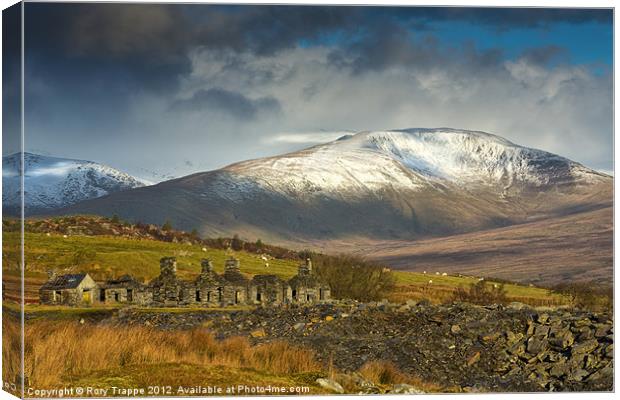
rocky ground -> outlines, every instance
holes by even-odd
[[[376,360],[392,361],[403,371],[445,388],[468,391],[613,391],[613,323],[611,315],[565,310],[542,311],[531,309],[519,304],[483,307],[461,303],[442,306],[410,303],[405,305],[382,303],[358,304],[326,304],[309,307],[261,308],[245,311],[202,311],[183,313],[150,312],[126,309],[100,323],[141,324],[169,330],[207,326],[220,338],[241,335],[247,336],[256,343],[282,339],[313,349],[322,363],[331,363],[342,372],[354,372],[366,362]]]

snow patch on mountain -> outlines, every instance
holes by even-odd
[[[214,182],[215,190],[221,195],[234,202],[250,198],[258,191],[298,198],[307,198],[319,195],[332,198],[347,198],[390,190],[420,191],[430,187],[440,190],[444,187],[451,186],[463,189],[482,187],[495,189],[501,197],[506,190],[568,184],[591,183],[610,178],[568,159],[545,151],[519,146],[501,137],[487,133],[446,128],[430,129],[417,129],[364,132],[344,136],[334,141],[297,152],[275,157],[247,161],[227,166]]]
[[[89,161],[67,159],[24,153],[24,164],[25,168],[24,181],[25,204],[26,210],[39,210],[59,208],[85,200],[100,197],[115,192],[145,186],[144,182],[125,173],[108,166]],[[8,209],[17,209],[20,205],[20,153],[3,157],[3,208]]]

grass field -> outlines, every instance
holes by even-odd
[[[46,271],[52,269],[60,273],[88,272],[98,281],[129,273],[141,280],[148,281],[159,275],[159,258],[167,256],[177,256],[179,276],[184,279],[194,279],[200,272],[200,259],[211,258],[216,272],[223,272],[225,259],[233,255],[241,261],[241,271],[249,276],[257,274],[274,274],[286,280],[296,274],[299,261],[288,259],[271,259],[266,262],[260,255],[239,251],[223,250],[184,244],[142,239],[134,239],[111,236],[71,236],[37,233],[26,233],[25,253],[26,257],[26,302],[36,302],[38,287],[46,280]],[[394,271],[398,284],[390,299],[396,301],[425,298],[435,302],[448,301],[455,288],[468,286],[478,281],[477,277],[452,275],[446,276],[413,272]],[[19,299],[19,264],[9,262],[17,258],[18,248],[10,244],[18,240],[18,232],[4,233],[3,255],[7,261],[3,265],[5,288],[8,294],[7,299]],[[547,289],[507,283],[505,287],[509,300],[526,302],[535,305],[559,305],[564,301],[561,297],[549,294]]]

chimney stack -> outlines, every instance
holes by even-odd
[[[176,275],[177,270],[176,257],[164,257],[160,259],[160,269],[161,275]]]
[[[209,273],[213,271],[213,264],[211,260],[209,259],[202,259],[201,261],[202,273],[204,274]]]
[[[232,272],[239,272],[240,270],[240,262],[239,260],[232,257],[228,259],[227,259],[225,263],[225,272],[231,271]]]

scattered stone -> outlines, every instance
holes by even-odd
[[[549,372],[552,377],[559,378],[568,374],[569,370],[568,365],[565,363],[555,363]]]
[[[480,352],[475,352],[467,361],[467,365],[470,366],[471,366],[476,363],[480,360]]]
[[[495,333],[486,334],[481,336],[480,339],[482,342],[487,343],[493,342],[497,340],[500,336],[500,333],[495,332]]]
[[[573,380],[579,382],[589,375],[589,374],[586,370],[582,369],[577,369],[573,371],[572,370],[568,377],[569,380]]]
[[[540,325],[536,327],[534,331],[534,335],[539,336],[547,336],[549,332],[550,328],[549,326],[545,325]]]
[[[507,308],[518,311],[523,310],[523,309],[529,307],[525,304],[520,302],[512,302],[507,305]]]
[[[595,339],[591,339],[584,342],[576,344],[577,345],[572,346],[571,350],[571,354],[574,355],[580,355],[589,353],[598,347],[598,341]]]
[[[450,330],[452,334],[457,334],[461,332],[461,327],[458,325],[452,325]]]
[[[571,346],[574,342],[574,337],[569,329],[565,329],[554,334],[554,336],[549,339],[549,343],[553,346],[562,349],[566,349]]]
[[[546,339],[544,338],[536,337],[534,336],[529,339],[527,343],[527,352],[531,354],[536,354],[540,353],[546,349],[548,343]]]
[[[316,381],[320,386],[326,389],[336,393],[343,394],[344,392],[344,388],[337,382],[336,381],[325,378],[318,378]]]
[[[266,336],[266,334],[265,330],[261,328],[262,329],[255,330],[250,333],[251,337],[256,338],[262,338]]]
[[[611,329],[611,326],[609,325],[603,324],[605,325],[600,325],[597,327],[595,332],[594,335],[597,338],[601,338],[607,336]]]
[[[425,394],[425,392],[411,385],[407,384],[394,384],[389,392],[389,393],[398,394]]]

